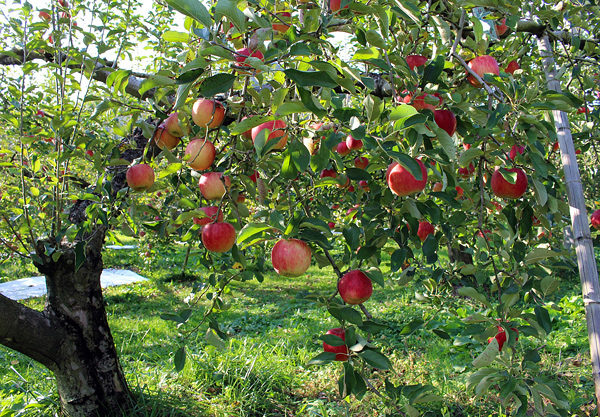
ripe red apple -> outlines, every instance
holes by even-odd
[[[391,191],[395,194],[401,197],[416,193],[421,191],[424,189],[427,182],[427,172],[425,166],[418,158],[417,161],[420,166],[422,175],[422,179],[419,181],[406,169],[401,165],[396,162],[392,162],[388,167],[386,174],[386,181]]]
[[[204,99],[199,99],[193,104],[192,111],[192,120],[196,125],[210,129],[219,127],[223,122],[225,115],[225,110],[222,104],[219,101],[202,98]]]
[[[369,163],[369,159],[365,157],[356,157],[354,161],[355,168],[364,169],[367,167]]]
[[[215,223],[209,223],[202,228],[201,239],[206,249],[212,252],[220,253],[229,251],[234,245],[236,238],[236,233],[234,227],[230,223],[224,222],[219,222]]]
[[[335,223],[333,222],[329,222],[328,225],[330,229],[334,229],[335,225]]]
[[[346,142],[340,142],[336,147],[336,152],[341,156],[345,156],[349,154],[350,153],[350,149],[347,147]]]
[[[330,3],[329,1],[331,11],[335,13],[336,12],[340,10],[341,6],[341,0],[330,0]],[[348,6],[347,4],[344,8],[344,9],[348,8]]]
[[[517,151],[519,154],[523,154],[525,150],[525,147],[520,145],[516,145],[516,144],[512,146],[512,147],[509,154],[510,159],[514,161],[515,157],[516,159]]]
[[[589,108],[588,108],[584,106],[581,107],[577,109],[577,114],[589,113]]]
[[[167,132],[164,124],[161,124],[154,134],[154,140],[157,146],[161,149],[167,149],[171,150],[175,148],[180,142],[180,138],[173,136]]]
[[[209,172],[201,175],[199,182],[199,187],[202,194],[206,200],[211,200],[220,199],[224,195],[226,191],[225,186],[221,178],[223,174],[220,172]]]
[[[455,189],[457,193],[457,197],[455,198],[459,199],[463,197],[464,193],[464,189],[461,187],[460,186],[456,186]]]
[[[349,150],[358,150],[362,148],[363,144],[362,140],[358,140],[354,138],[353,137],[352,135],[348,135],[345,142],[346,145]]]
[[[492,192],[497,196],[502,198],[517,199],[521,197],[526,191],[528,183],[527,177],[524,171],[519,168],[515,168],[507,169],[508,172],[514,172],[518,175],[515,184],[512,184],[505,180],[500,171],[497,167],[491,178],[491,184]]]
[[[515,71],[521,68],[520,67],[519,63],[515,60],[512,60],[507,66],[505,72],[507,73],[514,74]]]
[[[439,93],[435,93],[433,94],[424,94],[417,97],[413,99],[413,95],[409,94],[403,98],[403,102],[412,105],[415,109],[420,110],[428,109],[435,112],[435,108],[443,103],[443,99]],[[430,100],[435,102],[437,98],[437,104],[432,104],[427,101],[431,101]]]
[[[328,352],[335,353],[335,361],[347,361],[349,356],[349,352],[348,348],[345,344],[338,346],[333,346],[323,342],[323,351]],[[337,336],[345,342],[345,330],[342,328],[334,328],[329,330],[326,334],[330,335],[329,334]]]
[[[434,118],[435,122],[439,127],[447,132],[451,136],[456,132],[457,122],[456,118],[453,112],[449,110],[434,110]]]
[[[417,235],[423,243],[424,242],[428,235],[431,234],[435,233],[435,230],[432,224],[426,221],[420,221],[417,233]]]
[[[366,301],[371,297],[373,291],[372,282],[365,273],[359,270],[352,270],[343,275],[343,276],[338,283],[338,290],[340,295],[345,302],[352,305],[361,304]]]
[[[273,22],[272,27],[274,31],[277,31],[281,33],[285,33],[290,27],[291,26],[287,24],[285,24],[291,20],[291,13],[289,12],[279,12],[275,14],[282,20],[277,19],[273,19]],[[286,23],[281,22],[283,21],[286,22]]]
[[[506,23],[506,18],[503,18],[500,24],[496,24],[495,26],[496,32],[498,36],[502,36],[508,30],[508,26],[504,23]]]
[[[593,228],[598,229],[600,230],[600,209],[594,211],[591,216],[591,224]]]
[[[271,258],[274,269],[280,275],[291,277],[297,277],[305,273],[311,263],[311,249],[304,241],[296,239],[280,239],[274,246],[271,253]]]
[[[247,67],[250,71],[254,71],[259,72],[258,70],[254,70],[250,65],[245,63],[246,59],[249,57],[258,58],[256,59],[264,60],[264,56],[262,52],[257,49],[252,51],[248,48],[243,48],[236,51],[236,56],[235,58],[238,64],[237,65],[241,67]],[[251,72],[242,70],[237,70],[242,74],[251,74]]]
[[[166,129],[169,134],[175,137],[181,137],[185,135],[184,129],[181,124],[179,120],[178,113],[174,112],[168,116],[164,123]]]
[[[51,18],[50,14],[44,11],[40,11],[42,12],[39,12],[39,17],[50,22]]]
[[[355,187],[353,185],[349,185],[351,186],[348,186],[348,192],[353,192],[355,191]]]
[[[499,326],[497,326],[497,330],[498,330],[497,334],[493,337],[488,338],[488,343],[492,343],[490,342],[495,338],[498,342],[499,347],[499,351],[501,351],[505,342],[507,341],[507,336],[505,331],[503,327]],[[510,327],[512,328],[510,329],[516,333],[516,335],[515,340],[518,341],[518,337],[519,333],[518,329]]]
[[[267,141],[278,139],[277,144],[271,149],[282,149],[286,146],[287,142],[288,134],[284,129],[287,127],[285,122],[281,120],[276,120],[263,123],[256,127],[252,128],[251,135],[253,143],[260,132],[265,129],[269,129],[270,132]]]
[[[255,183],[256,183],[258,178],[260,177],[259,173],[255,170],[252,175],[251,174],[249,178]]]
[[[475,169],[475,168],[472,162],[467,166],[469,167],[462,167],[458,169],[458,173],[461,177],[466,178],[468,178],[474,173]]]
[[[145,164],[137,164],[139,165],[134,165],[129,168],[126,173],[126,180],[130,188],[136,191],[141,191],[149,189],[154,183],[155,179],[154,171],[149,165]]]
[[[93,157],[94,153],[92,150],[87,150],[86,153],[89,157]]]
[[[213,143],[205,139],[196,138],[190,141],[186,147],[185,151],[185,155],[190,157],[187,161],[188,165],[193,169],[199,171],[207,169],[211,166],[215,158],[216,151]]]
[[[428,58],[425,57],[420,55],[409,55],[406,57],[406,61],[410,69],[413,70],[417,67],[422,66],[427,62]]]
[[[473,58],[468,64],[471,69],[478,75],[483,78],[486,73],[495,75],[499,75],[499,67],[497,61],[492,57],[488,55],[484,55]],[[471,74],[467,72],[468,76],[467,78],[469,82],[475,87],[481,88],[482,86]]]
[[[358,183],[359,188],[366,192],[368,192],[370,191],[370,187],[369,186],[368,181],[364,180],[360,180]]]
[[[559,142],[557,141],[553,143],[552,150],[554,152],[559,151],[560,147]]]
[[[337,176],[337,171],[336,173],[335,169],[323,169],[320,174],[320,178],[330,177],[332,178],[336,178]]]
[[[223,222],[223,212],[219,210],[219,207],[215,206],[209,206],[205,207],[198,208],[206,214],[206,217],[199,218],[195,217],[193,219],[194,224],[202,226],[206,225],[215,221],[215,217],[217,222]]]
[[[443,186],[442,182],[437,182],[433,185],[432,189],[434,192],[438,192],[442,191],[443,187]]]

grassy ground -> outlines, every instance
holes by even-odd
[[[218,314],[219,322],[230,337],[223,350],[208,344],[204,336],[206,325],[186,339],[187,361],[183,372],[174,372],[173,353],[179,346],[183,334],[197,324],[201,314],[194,315],[186,325],[178,329],[174,323],[160,318],[161,314],[187,307],[194,283],[203,281],[203,270],[197,267],[192,253],[188,270],[193,280],[182,282],[173,278],[181,269],[185,250],[183,246],[162,247],[150,257],[141,256],[147,248],[130,251],[106,251],[105,267],[130,268],[149,278],[146,283],[107,289],[105,293],[109,320],[127,377],[140,401],[140,416],[374,416],[397,415],[374,394],[369,392],[361,401],[352,398],[340,400],[337,390],[337,382],[341,369],[340,363],[308,367],[307,362],[322,350],[320,335],[339,324],[321,307],[310,301],[307,294],[329,294],[336,283],[331,270],[313,267],[302,278],[284,278],[268,273],[264,282],[233,282],[227,295],[228,308]],[[419,287],[403,288],[388,282],[385,290],[377,287],[367,306],[374,316],[391,326],[378,341],[381,348],[393,360],[394,372],[367,374],[376,385],[386,376],[397,383],[433,385],[437,394],[443,396],[443,402],[427,404],[421,409],[427,416],[504,416],[495,394],[478,397],[466,389],[466,380],[472,370],[470,363],[482,347],[460,343],[460,338],[442,339],[431,332],[432,327],[442,328],[451,334],[467,311],[457,311],[451,300],[434,309],[432,303],[416,301],[415,294]],[[542,372],[562,382],[570,402],[576,403],[578,415],[586,415],[585,407],[593,395],[584,313],[578,286],[572,278],[566,278],[562,291],[555,301],[562,310],[553,313],[553,331],[540,351]],[[0,348],[0,416],[52,416],[57,410],[52,375],[34,362],[8,349]],[[402,335],[402,328],[414,319],[422,319],[427,325],[408,335]],[[517,355],[533,343],[527,338],[520,338]],[[33,299],[25,303],[41,310],[43,299]],[[15,274],[14,265],[4,266],[3,275]],[[199,312],[206,303],[200,302],[194,309]]]

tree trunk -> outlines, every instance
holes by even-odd
[[[111,332],[108,325],[100,283],[100,277],[103,267],[101,252],[106,229],[98,227],[82,241],[75,244],[62,244],[53,252],[52,240],[39,241],[36,248],[37,256],[35,266],[45,275],[48,294],[44,311],[38,312],[0,295],[0,342],[42,363],[54,373],[63,412],[70,417],[109,416],[121,416],[132,404],[131,394],[121,369]],[[81,261],[79,269],[74,266]]]

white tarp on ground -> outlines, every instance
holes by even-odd
[[[0,283],[0,293],[9,298],[16,300],[42,296],[46,294],[45,276],[37,276],[36,277],[26,278],[16,280],[4,283]],[[101,284],[102,288],[132,283],[142,281],[146,281],[147,279],[129,270],[104,269],[101,276]]]

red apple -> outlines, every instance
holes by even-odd
[[[594,211],[591,216],[591,224],[593,228],[598,229],[600,230],[600,209]]]
[[[447,132],[451,136],[456,132],[457,122],[456,118],[453,112],[449,110],[434,110],[434,118],[435,122],[439,127]]]
[[[353,150],[358,150],[362,148],[363,144],[362,140],[358,140],[354,138],[353,137],[352,135],[348,135],[345,142],[348,149]]]
[[[212,252],[220,253],[229,251],[234,245],[236,238],[236,233],[234,227],[230,223],[224,222],[219,222],[215,223],[209,223],[202,228],[201,239],[206,249]]]
[[[354,161],[355,168],[364,169],[367,167],[369,163],[369,159],[365,157],[356,157]]]
[[[93,157],[94,153],[92,150],[87,150],[86,153],[89,157]]]
[[[514,74],[515,71],[521,68],[520,67],[519,63],[515,60],[512,60],[507,66],[505,72],[507,73]]]
[[[248,48],[244,48],[236,51],[236,56],[235,58],[238,66],[247,68],[251,71],[259,72],[258,70],[254,70],[250,65],[245,63],[246,59],[249,57],[258,58],[256,59],[264,60],[264,56],[261,51],[257,49],[252,51]],[[238,70],[241,74],[249,74],[252,73],[248,71]]]
[[[188,165],[193,169],[199,171],[207,169],[211,166],[214,161],[216,151],[213,143],[205,139],[196,138],[190,141],[186,147],[185,151],[185,155],[190,157],[187,161]]]
[[[460,186],[456,186],[455,189],[457,193],[457,197],[455,198],[459,199],[463,197],[464,193],[464,189],[461,187]]]
[[[557,141],[553,143],[552,150],[553,152],[558,151],[559,151],[560,147],[559,142]]]
[[[219,210],[219,207],[215,206],[209,206],[205,207],[198,208],[205,213],[206,217],[199,218],[195,217],[193,219],[194,224],[202,226],[206,225],[215,221],[215,217],[217,222],[223,222],[223,212]]]
[[[329,1],[331,11],[335,13],[336,12],[340,10],[341,6],[341,0],[330,0],[330,3]],[[344,9],[348,8],[348,6],[347,4],[344,8]]]
[[[497,196],[502,198],[517,199],[521,197],[526,191],[528,183],[527,177],[525,173],[522,169],[518,168],[507,169],[508,172],[514,172],[518,175],[515,184],[509,183],[502,175],[498,167],[496,169],[491,178],[491,184],[492,192]]]
[[[417,235],[423,243],[429,234],[434,234],[435,230],[432,224],[426,221],[420,221],[417,233]]]
[[[286,146],[287,142],[288,134],[284,129],[287,127],[285,122],[281,120],[276,120],[263,123],[258,126],[254,127],[251,131],[251,135],[253,143],[260,132],[265,129],[269,129],[270,132],[268,136],[267,141],[279,139],[277,143],[272,149],[282,149]]]
[[[443,186],[442,182],[435,182],[432,189],[434,192],[438,192],[442,191],[443,187]]]
[[[427,62],[428,58],[425,57],[420,55],[410,55],[406,57],[406,61],[410,69],[413,70],[417,67],[422,66]]]
[[[256,183],[258,178],[260,177],[259,173],[255,170],[252,175],[251,174],[249,178],[255,183]]]
[[[496,32],[498,36],[502,36],[508,30],[508,26],[504,23],[506,23],[506,18],[504,18],[500,21],[502,22],[498,25],[497,23],[495,26]]]
[[[433,94],[424,94],[419,96],[412,100],[413,97],[411,93],[404,97],[403,101],[408,104],[412,104],[415,109],[420,110],[428,109],[435,112],[435,108],[443,103],[443,99],[439,93],[435,93]],[[437,104],[433,104],[429,103],[430,100],[435,102],[437,98]]]
[[[186,134],[179,120],[178,113],[177,112],[170,114],[164,122],[165,128],[169,134],[175,137],[181,137]]]
[[[471,148],[471,144],[467,143],[463,143],[463,146],[464,150],[469,150]]]
[[[410,172],[397,162],[392,162],[388,167],[386,174],[386,181],[391,191],[400,197],[410,195],[421,191],[424,189],[427,182],[427,172],[425,166],[418,158],[417,161],[421,169],[422,178],[419,182]]]
[[[337,176],[337,171],[336,173],[335,169],[323,169],[320,174],[320,178],[330,177],[332,178],[336,178]]]
[[[51,18],[50,14],[44,11],[40,11],[42,12],[39,12],[39,17],[50,22]]]
[[[167,149],[171,150],[175,148],[180,142],[180,138],[173,136],[167,132],[164,124],[161,124],[154,134],[154,140],[157,146],[161,149]]]
[[[274,246],[271,253],[271,258],[274,269],[280,275],[291,277],[297,277],[305,273],[311,263],[311,249],[304,241],[296,239],[281,239]]]
[[[364,180],[360,180],[358,183],[359,188],[366,192],[370,191],[370,188],[368,184],[368,181]]]
[[[490,342],[495,338],[498,342],[499,347],[499,351],[501,351],[505,342],[507,341],[507,336],[505,331],[503,327],[499,326],[497,326],[497,330],[498,330],[497,334],[493,337],[488,338],[488,343],[492,343]],[[512,328],[510,330],[514,331],[516,333],[515,340],[518,341],[518,337],[519,333],[518,329],[510,327]]]
[[[192,119],[195,124],[201,127],[209,128],[210,129],[219,127],[223,122],[225,115],[225,110],[223,106],[219,101],[207,99],[199,99],[193,104],[192,111]]]
[[[141,191],[149,189],[154,183],[155,179],[154,171],[149,165],[145,164],[137,164],[139,165],[134,165],[129,168],[126,173],[126,180],[130,188],[136,191]]]
[[[328,225],[330,229],[334,229],[335,225],[335,223],[333,222],[329,222]]]
[[[347,361],[349,356],[349,352],[348,348],[345,344],[338,346],[333,346],[323,342],[323,351],[328,352],[335,353],[335,361]],[[329,330],[326,334],[329,335],[329,334],[337,336],[343,340],[341,341],[345,341],[345,330],[342,328],[334,328]]]
[[[516,145],[516,144],[512,146],[512,147],[509,154],[510,159],[514,161],[514,160],[516,157],[517,153],[522,154],[524,153],[525,149],[525,147],[520,145]]]
[[[488,55],[484,55],[473,58],[468,64],[471,69],[478,75],[483,78],[486,73],[495,75],[499,75],[499,67],[497,61],[492,57]],[[469,72],[467,78],[469,82],[475,87],[481,88],[482,86]]]
[[[474,173],[475,169],[475,168],[472,162],[467,166],[469,167],[462,167],[458,169],[458,173],[461,177],[466,178],[468,178]]]
[[[291,26],[287,24],[285,24],[291,20],[291,13],[289,12],[279,12],[275,14],[282,20],[275,18],[274,17],[272,26],[273,30],[277,31],[281,33],[285,33],[290,27]],[[281,22],[283,21],[286,22],[286,23]]]
[[[584,106],[581,107],[577,109],[577,114],[589,113],[589,108],[588,108]]]
[[[202,194],[206,200],[213,200],[220,199],[224,195],[226,191],[224,183],[221,180],[222,172],[209,172],[201,175],[199,182],[199,187]]]
[[[347,147],[346,142],[341,142],[337,144],[336,148],[336,152],[341,156],[345,156],[349,154],[350,153],[350,149]]]
[[[351,186],[348,186],[348,192],[353,192],[355,191],[355,187],[353,185],[349,185]]]
[[[363,272],[359,270],[352,270],[343,275],[343,276],[338,283],[338,290],[340,295],[345,302],[352,305],[361,304],[366,301],[371,297],[373,290],[372,283],[368,276]]]

